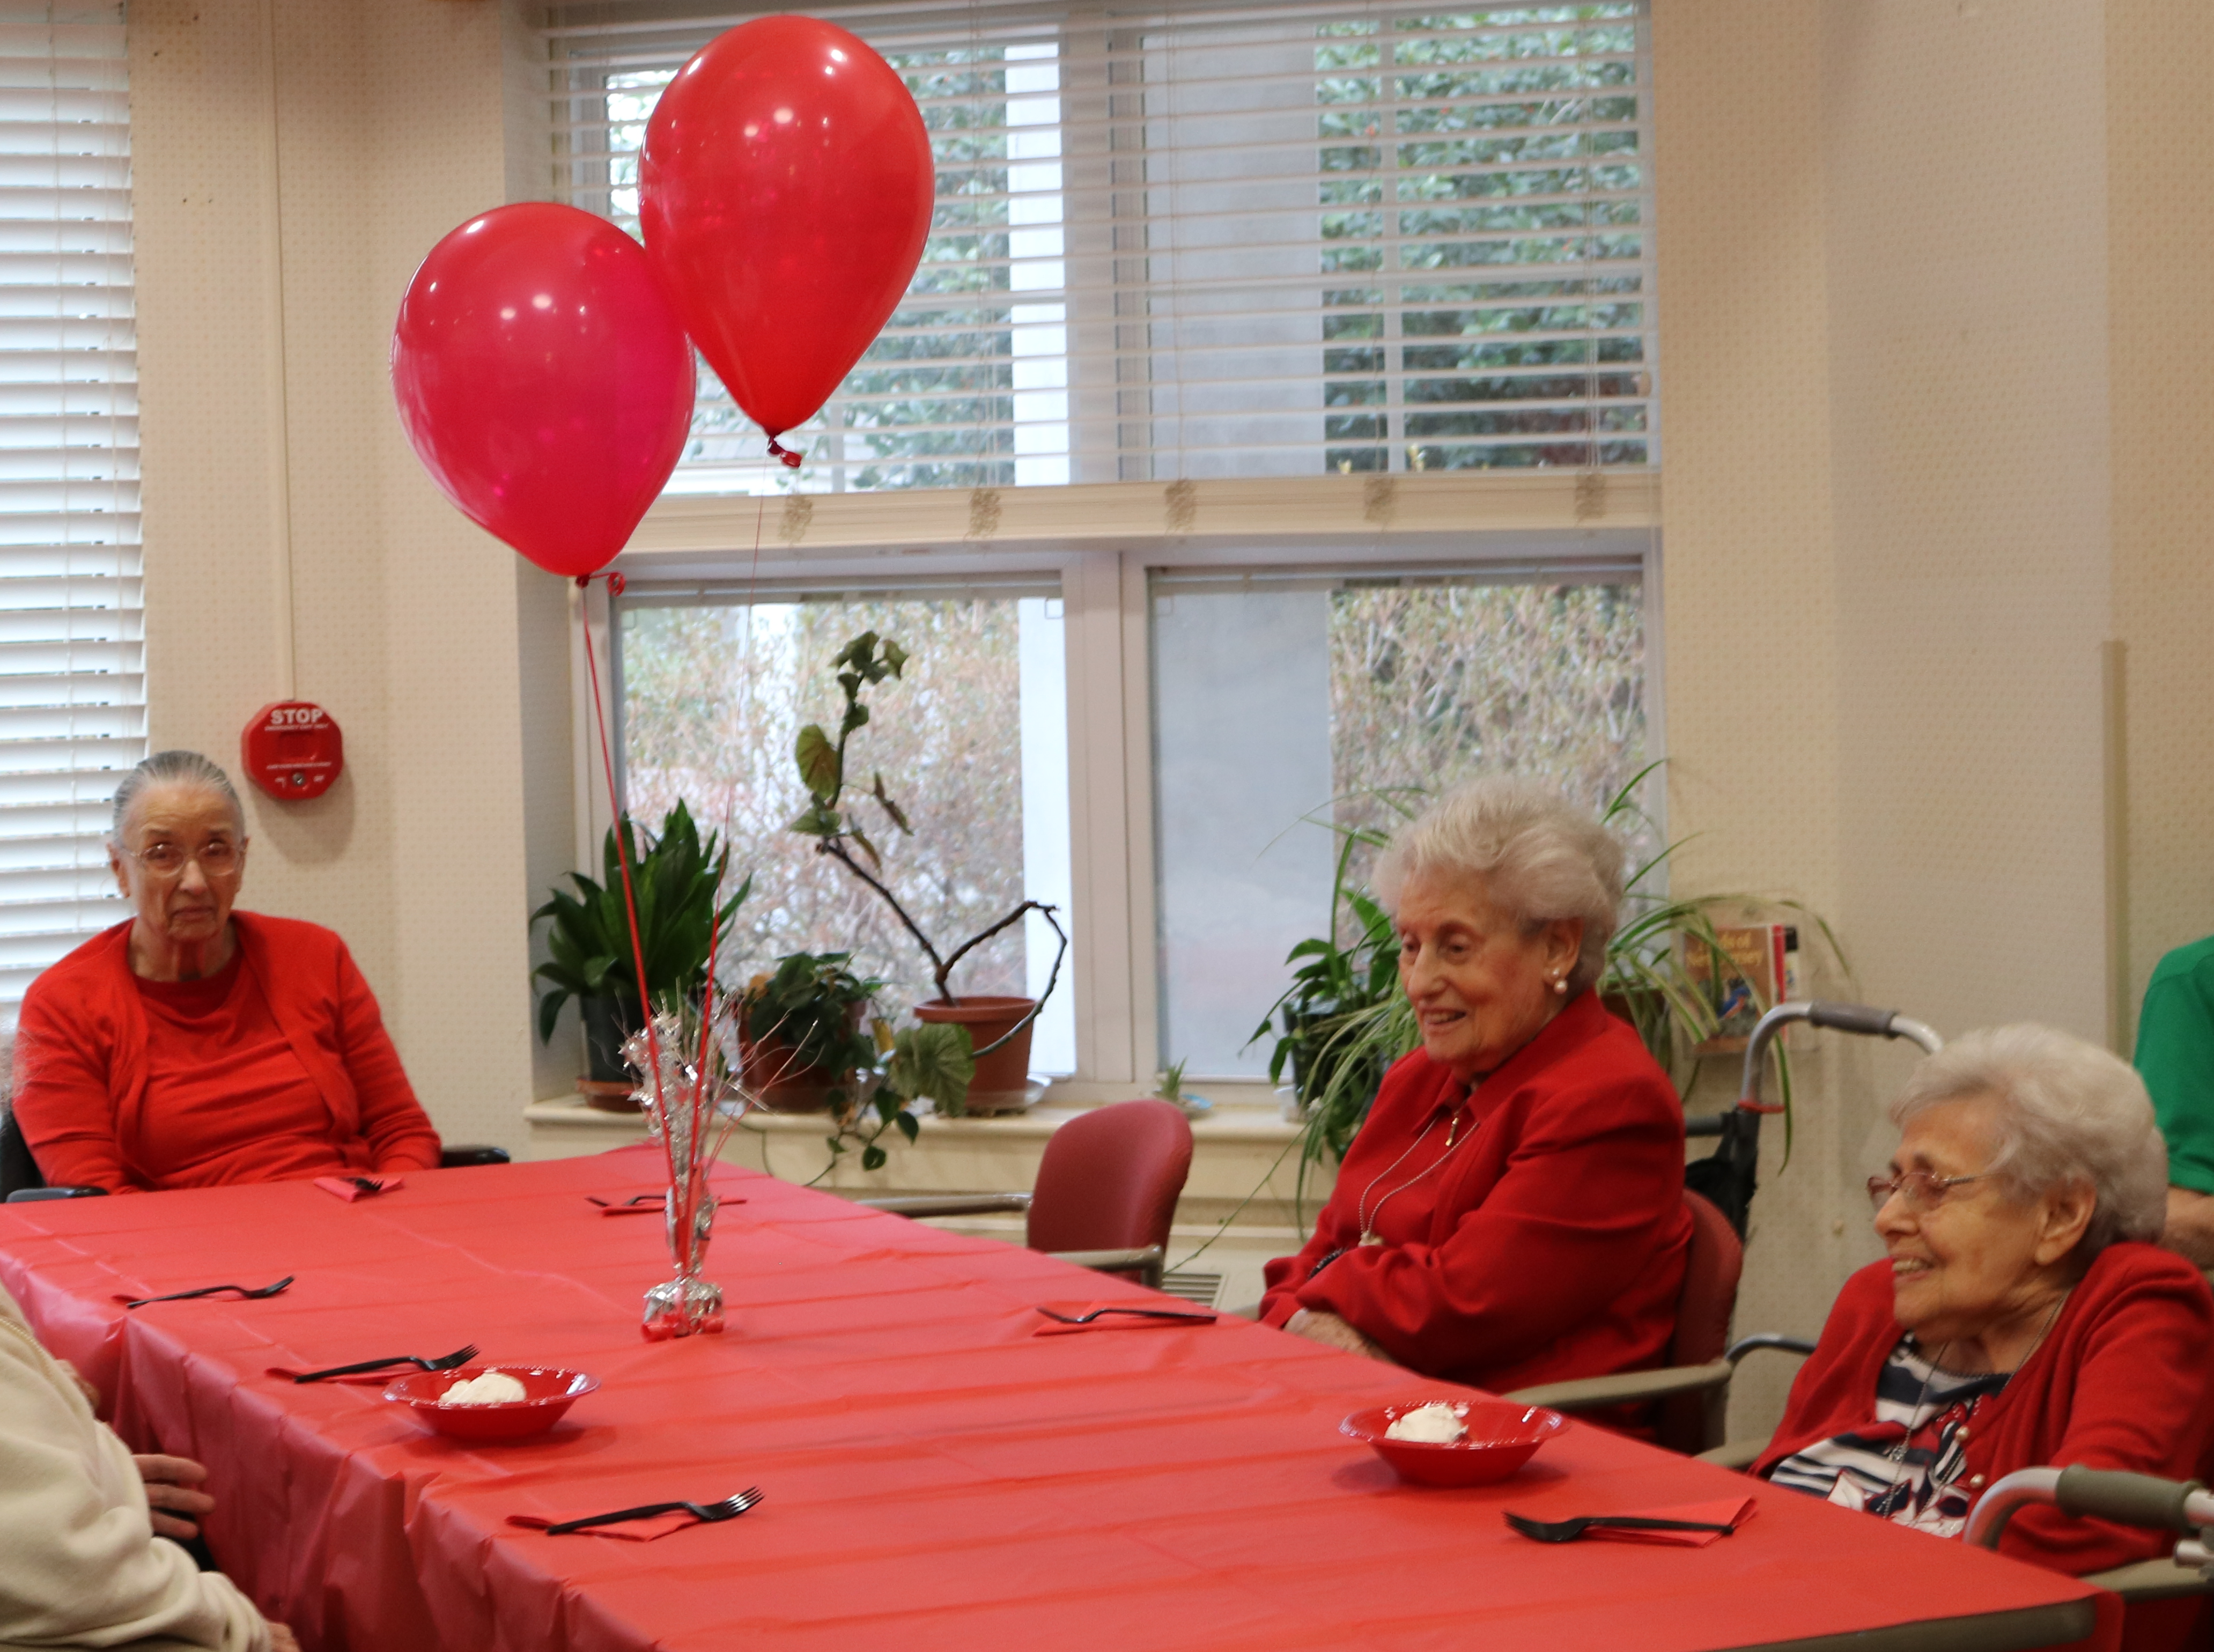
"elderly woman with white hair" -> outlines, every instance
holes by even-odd
[[[134,915],[77,947],[37,977],[23,1001],[14,1055],[13,1113],[46,1181],[122,1193],[436,1167],[441,1142],[412,1090],[372,993],[339,935],[314,924],[233,910],[244,876],[248,847],[242,805],[223,769],[199,753],[173,750],[151,756],[125,776],[115,794],[110,866]]]
[[[2211,1438],[2207,1381],[2214,1367],[2214,1299],[2196,1268],[2154,1244],[2165,1221],[2166,1152],[2142,1082],[2128,1066],[2101,1049],[2050,1028],[2023,1024],[1968,1034],[1919,1064],[1889,1111],[1903,1135],[1887,1172],[1867,1184],[1887,1255],[1850,1277],[1792,1389],[1784,1419],[1754,1472],[1783,1485],[1944,1537],[1960,1533],[1979,1492],[2013,1470],[2035,1465],[2079,1465],[2180,1478],[2199,1477]],[[2005,1529],[2003,1550],[2077,1576],[2163,1553],[2163,1535],[2026,1508]]]
[[[1374,879],[1401,938],[1400,974],[1422,1043],[1388,1072],[1306,1248],[1269,1265],[1262,1319],[1310,1338],[1493,1391],[1651,1367],[1665,1356],[1681,1290],[1691,1223],[1683,1202],[1683,1117],[1676,1092],[1630,1026],[1602,1008],[1595,991],[1623,893],[1624,850],[1597,821],[1545,786],[1503,778],[1469,783],[1434,804],[1389,849]]]

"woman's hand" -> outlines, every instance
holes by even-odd
[[[272,1621],[267,1624],[270,1633],[271,1652],[301,1652],[299,1643],[287,1625]]]
[[[192,1459],[161,1454],[134,1454],[133,1459],[145,1484],[154,1533],[186,1542],[199,1535],[197,1520],[215,1508],[214,1497],[195,1488],[207,1478],[207,1469]]]
[[[1300,1308],[1286,1324],[1283,1329],[1323,1344],[1388,1363],[1397,1363],[1383,1348],[1336,1314]]]

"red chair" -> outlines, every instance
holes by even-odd
[[[1025,1213],[1028,1247],[1103,1271],[1134,1275],[1158,1288],[1176,1205],[1188,1176],[1193,1150],[1190,1127],[1182,1110],[1166,1102],[1143,1098],[1094,1109],[1062,1124],[1048,1141],[1033,1190],[1027,1193],[904,1196],[857,1201],[871,1208],[915,1218],[1006,1212]]]
[[[1729,1346],[1729,1330],[1743,1266],[1743,1245],[1722,1211],[1703,1196],[1687,1189],[1683,1197],[1692,1223],[1684,1284],[1666,1368],[1542,1385],[1507,1396],[1520,1403],[1569,1410],[1586,1410],[1657,1400],[1656,1441],[1667,1449],[1691,1455],[1719,1445],[1723,1440],[1728,1382],[1737,1361],[1754,1345],[1775,1345],[1784,1338],[1748,1338],[1746,1343]]]

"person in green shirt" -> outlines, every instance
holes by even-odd
[[[2163,1244],[2203,1268],[2214,1268],[2214,936],[2172,951],[2160,960],[2150,981],[2139,1019],[2134,1064],[2147,1086],[2168,1150],[2170,1185]]]

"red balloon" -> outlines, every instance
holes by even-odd
[[[645,242],[691,336],[743,410],[773,437],[806,420],[831,395],[899,304],[917,266],[931,223],[935,184],[929,138],[920,111],[896,71],[853,34],[816,19],[782,15],[752,21],[721,34],[690,59],[662,95],[647,126],[640,164],[640,215]]]
[[[417,455],[440,487],[466,515],[543,568],[569,577],[594,572],[617,555],[673,470],[688,431],[696,385],[693,353],[646,254],[635,240],[606,220],[562,205],[529,203],[497,207],[464,223],[437,243],[410,283],[395,324],[390,369],[402,424]]]

